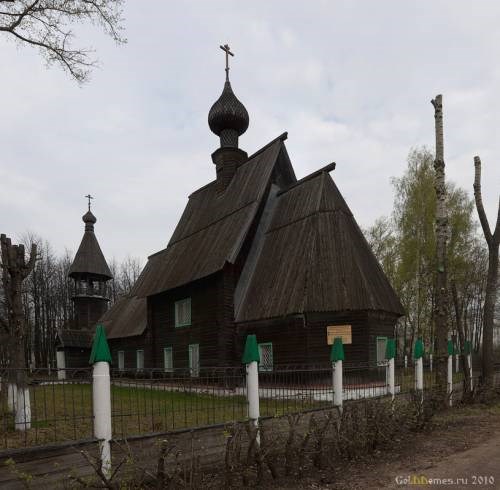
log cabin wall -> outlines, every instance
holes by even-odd
[[[216,274],[209,277],[149,298],[152,336],[154,340],[153,363],[155,367],[163,367],[163,353],[165,347],[172,347],[173,361],[174,368],[187,368],[189,364],[189,344],[199,344],[200,366],[205,367],[219,366],[221,364],[220,353],[219,332],[223,332],[224,311],[223,296],[223,279],[222,274]],[[175,302],[186,298],[191,298],[191,326],[175,327]]]
[[[134,370],[137,366],[137,350],[144,350],[144,368],[151,368],[155,367],[152,361],[151,350],[151,332],[147,329],[143,335],[130,337],[126,337],[114,339],[109,339],[108,343],[109,343],[112,359],[112,369],[118,369],[118,351],[124,351],[124,370]]]

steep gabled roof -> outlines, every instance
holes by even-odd
[[[286,135],[282,135],[240,165],[224,193],[218,196],[214,181],[190,195],[189,201],[166,249],[150,256],[143,272],[137,281],[132,293],[137,296],[144,297],[177,287],[207,276],[221,270],[227,262],[234,263],[265,195],[274,168],[283,145],[282,140]]]
[[[272,221],[265,235],[265,241],[247,290],[240,304],[236,305],[236,321],[243,322],[309,312],[364,310],[380,310],[402,315],[404,311],[399,300],[387,279],[348,207],[332,179],[325,171],[314,177],[298,183],[279,194]]]
[[[89,210],[82,218],[85,223],[85,231],[79,247],[68,273],[68,277],[76,277],[82,274],[99,275],[111,280],[112,275],[107,263],[102,252],[94,232],[94,225],[96,219]]]
[[[108,340],[109,339],[128,337],[140,335],[145,331],[147,324],[147,313],[146,298],[139,298],[130,295],[119,298],[113,305],[100,319],[98,323],[104,326]]]

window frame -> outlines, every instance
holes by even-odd
[[[173,348],[172,346],[168,346],[163,348],[163,356],[164,372],[173,372],[174,368],[173,367]],[[166,360],[166,353],[170,351],[170,365],[171,366],[167,367]]]
[[[261,348],[261,347],[266,346],[270,346],[271,350],[271,366],[268,366],[264,367],[259,361],[259,366],[258,368],[259,372],[272,372],[274,369],[274,355],[273,342],[261,342],[263,343],[258,343],[259,356],[262,361]]]
[[[144,369],[144,349],[137,349],[136,352],[136,370],[139,371],[143,371]],[[142,353],[142,367],[139,367],[139,361],[138,363],[139,357],[139,353]]]
[[[175,320],[174,322],[175,328],[180,328],[184,327],[191,326],[192,322],[192,304],[191,297],[187,297],[182,299],[181,299],[174,302],[174,314]],[[180,323],[179,316],[179,310],[181,305],[186,303],[190,304],[189,305],[189,319],[185,322]]]
[[[124,350],[121,350],[117,351],[117,356],[118,370],[121,372],[125,370],[125,352]]]
[[[191,377],[199,377],[200,365],[201,364],[200,359],[200,344],[198,343],[194,343],[192,344],[188,344],[189,367]],[[193,368],[192,361],[192,347],[195,347],[193,346],[197,346],[198,358],[198,364],[196,370]]]
[[[385,342],[385,348],[386,350],[387,346],[388,336],[376,336],[376,361],[377,365],[384,365],[387,361],[386,357],[385,356],[385,351],[384,349],[384,356],[383,360],[379,360],[378,355],[378,344],[379,340],[384,340]]]

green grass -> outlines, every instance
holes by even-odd
[[[240,421],[247,419],[247,401],[243,395],[232,395],[218,396],[215,390],[198,391],[190,390],[170,391],[163,385],[159,385],[154,389],[142,387],[140,382],[129,386],[112,385],[112,411],[113,437],[117,438],[163,431]],[[51,443],[92,437],[93,428],[92,413],[92,389],[90,384],[65,383],[42,386],[30,386],[32,420],[31,429],[24,431],[14,431],[14,416],[7,412],[5,399],[2,403],[0,427],[0,445],[4,448],[49,444]],[[309,399],[279,398],[281,399],[261,399],[261,416],[275,416],[328,405],[328,402],[320,402]]]

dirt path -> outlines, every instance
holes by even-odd
[[[500,405],[492,407],[476,406],[470,408],[454,409],[437,418],[433,431],[412,435],[411,440],[395,441],[393,447],[373,454],[358,461],[340,462],[334,471],[319,472],[300,483],[286,485],[286,489],[337,490],[408,489],[446,487],[452,489],[469,488],[481,488],[500,489]],[[419,485],[417,480],[411,478],[424,477],[431,481],[425,485]],[[442,483],[431,479],[439,479],[447,480]]]
[[[493,437],[475,448],[453,454],[430,466],[418,468],[416,472],[413,468],[408,468],[403,473],[400,482],[409,479],[408,474],[417,477],[424,477],[422,484],[427,480],[427,485],[420,485],[416,484],[408,485],[395,483],[385,488],[427,488],[431,486],[449,486],[455,489],[476,487],[481,488],[500,488],[500,433],[497,432]]]

